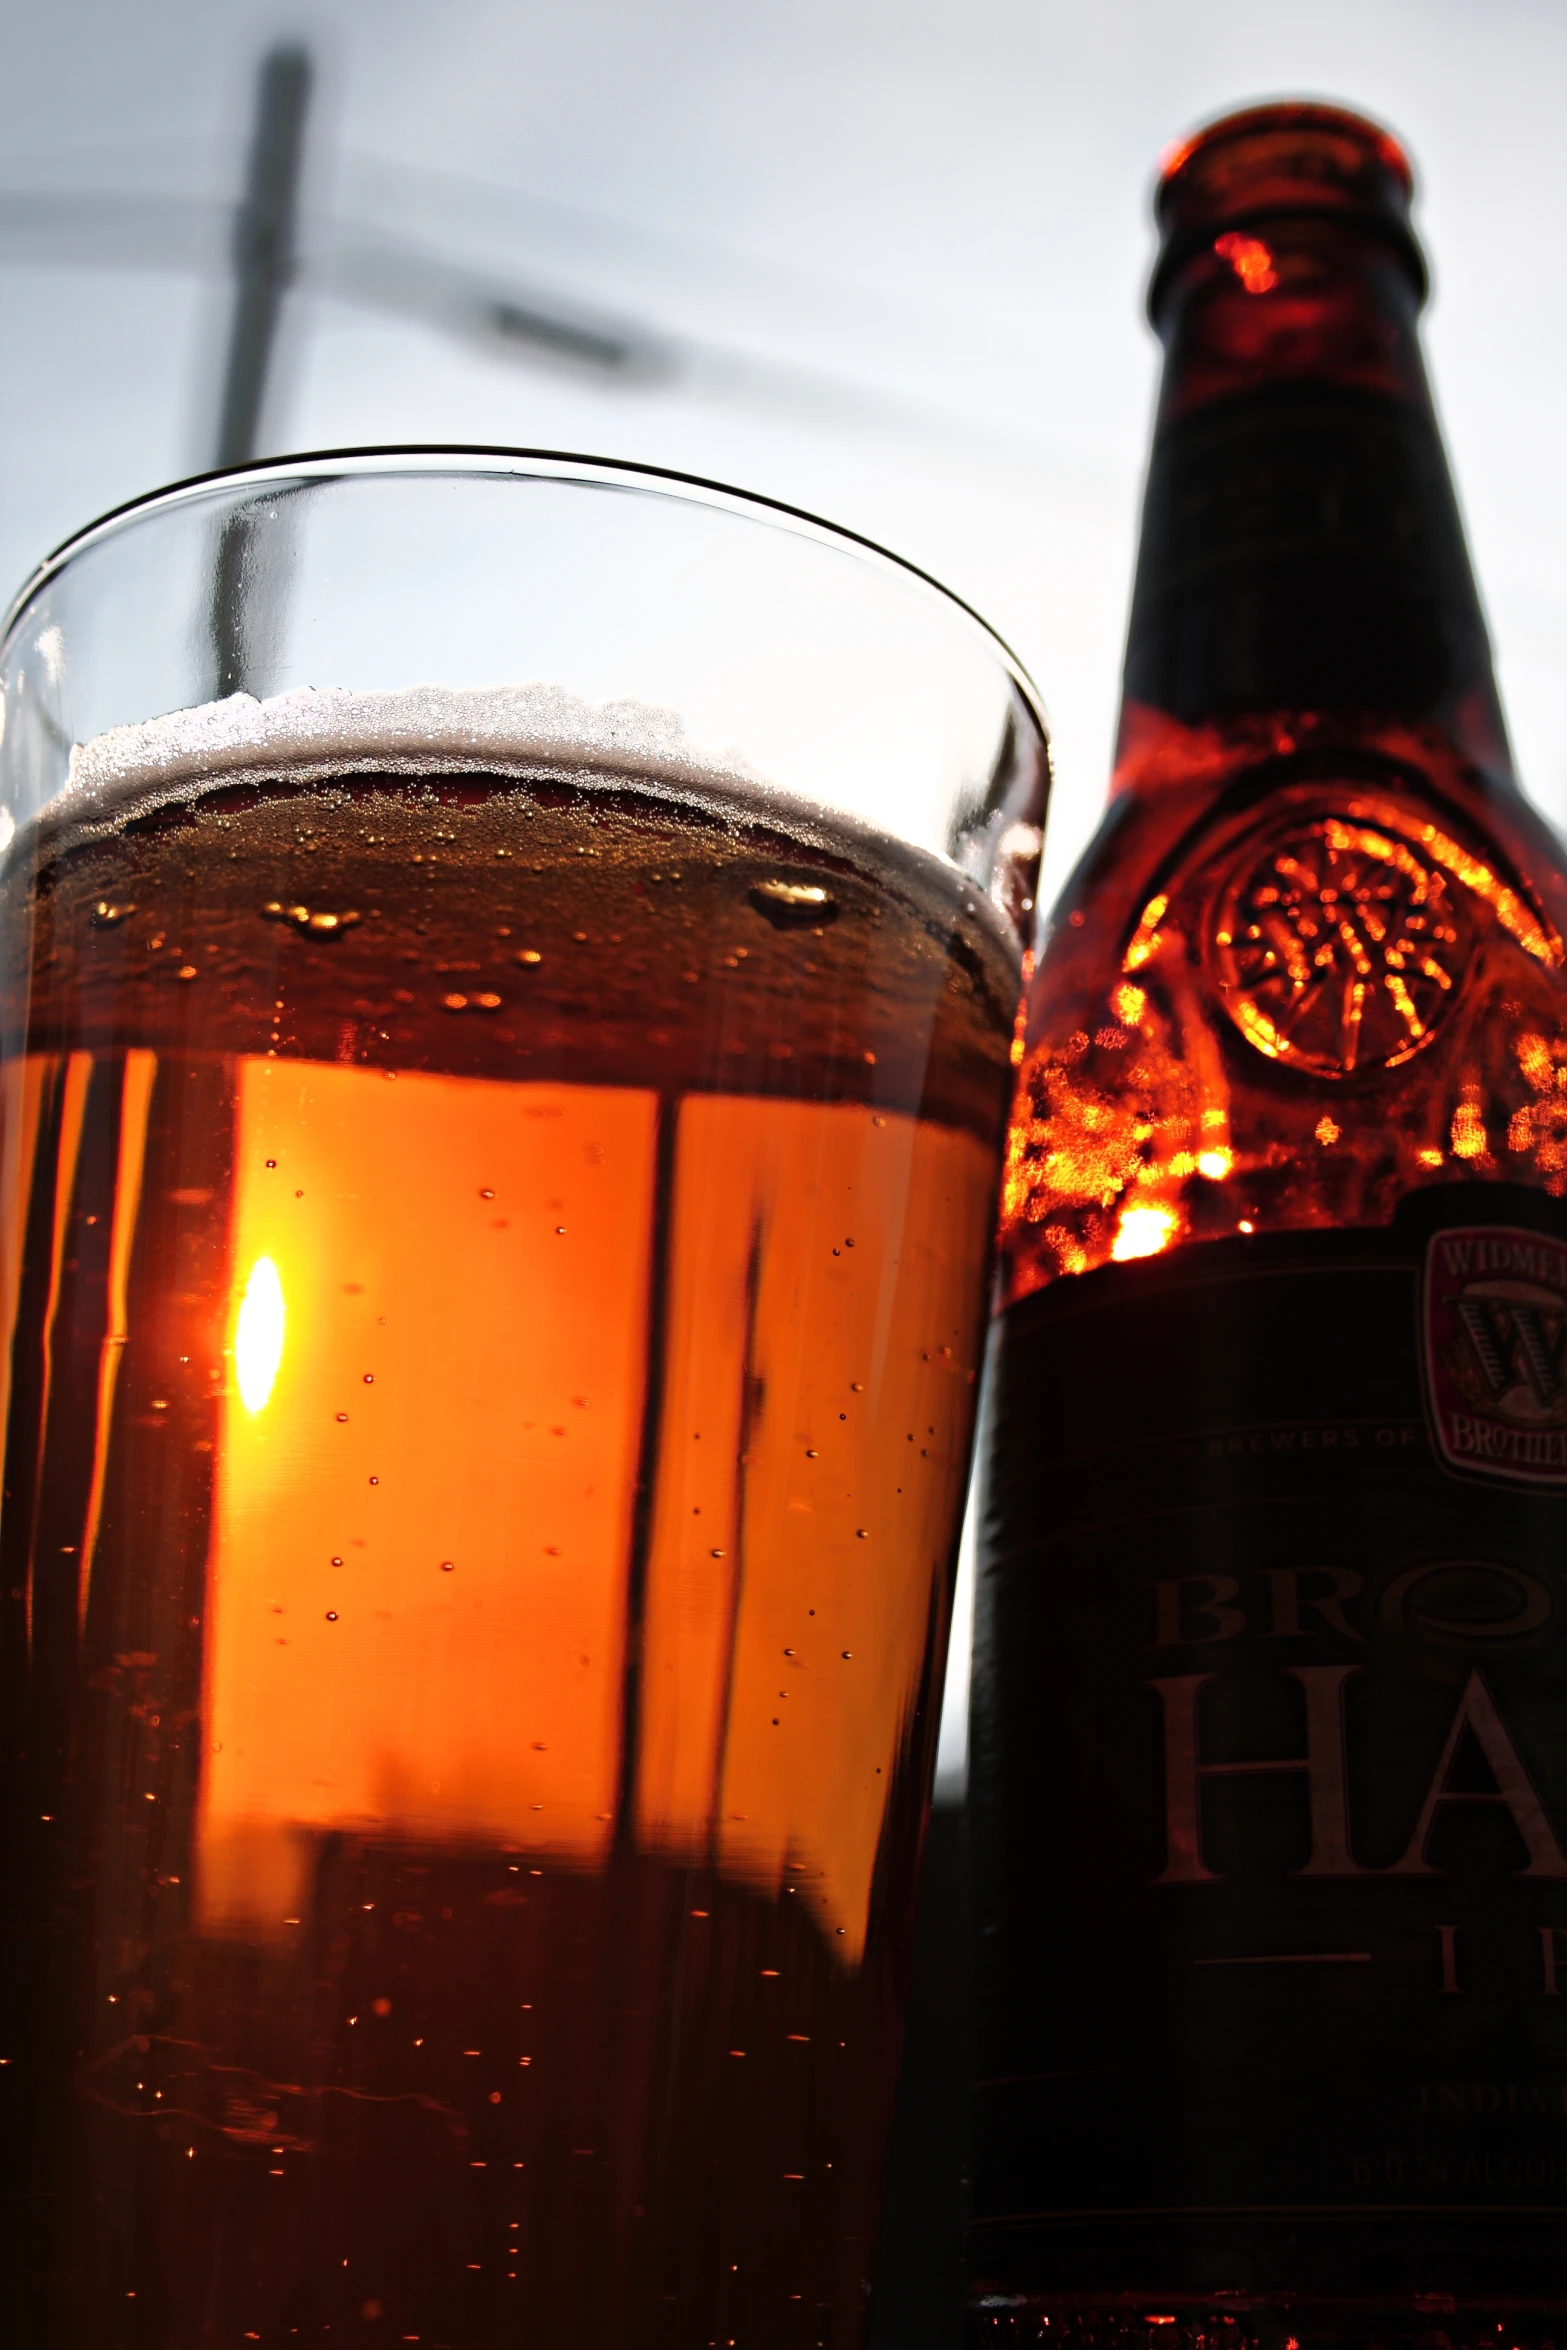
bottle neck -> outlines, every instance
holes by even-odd
[[[1213,745],[1266,733],[1442,737],[1460,764],[1502,781],[1511,771],[1484,622],[1417,342],[1421,289],[1406,251],[1356,222],[1299,217],[1217,237],[1155,283],[1155,319],[1167,352],[1144,507],[1126,655],[1118,783],[1138,783],[1171,768],[1171,733]],[[1165,738],[1165,756],[1148,758],[1154,739]]]

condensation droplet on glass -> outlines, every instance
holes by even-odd
[[[440,1562],[440,1572],[449,1574],[454,1571],[455,1561],[448,1559]]]
[[[338,1613],[334,1610],[327,1610],[325,1619],[329,1622],[336,1622],[338,1619]]]
[[[136,911],[134,902],[119,903],[107,900],[98,900],[91,909],[90,919],[94,927],[107,929],[114,927]]]
[[[478,1196],[485,1201],[492,1201],[496,1196],[493,1188],[487,1187],[481,1187]]]

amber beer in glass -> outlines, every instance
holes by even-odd
[[[1011,1044],[1048,773],[1038,709],[1003,647],[919,575],[816,524],[704,486],[577,461],[419,452],[290,462],[154,497],[64,548],[22,595],[6,637],[0,1107],[4,1428],[5,2067],[9,2338],[46,2350],[197,2350],[197,2345],[857,2345],[862,2336],[981,1332]]]
[[[1009,1150],[973,1724],[982,1965],[974,2327],[987,2344],[1350,2346],[1561,2340],[1567,2285],[1567,897],[1560,852],[1513,779],[1480,611],[1416,340],[1426,274],[1409,226],[1409,166],[1377,126],[1325,107],[1274,106],[1219,122],[1167,160],[1151,311],[1166,350],[1134,591],[1111,810],[1046,929],[1032,985]]]

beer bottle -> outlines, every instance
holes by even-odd
[[[1526,2342],[1567,2312],[1567,1080],[1567,891],[1559,849],[1514,782],[1481,613],[1416,338],[1427,278],[1409,223],[1410,167],[1387,133],[1350,113],[1293,103],[1223,119],[1166,160],[1150,311],[1166,351],[1131,614],[1110,808],[1043,936],[1019,1033],[993,1372],[972,1734],[980,1989],[972,2324],[985,2343],[1276,2345]]]

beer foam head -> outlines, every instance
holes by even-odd
[[[595,706],[552,684],[540,682],[490,688],[423,686],[385,692],[305,688],[262,701],[245,693],[109,730],[72,749],[67,782],[50,813],[90,821],[98,802],[104,815],[123,819],[127,802],[139,804],[232,778],[317,779],[348,772],[429,772],[550,766],[636,772],[654,782],[755,789],[762,781],[738,752],[712,754],[689,741],[677,712],[628,700]]]
[[[764,824],[801,844],[856,858],[884,877],[920,874],[927,889],[940,868],[943,891],[958,882],[965,907],[1016,956],[1019,941],[1005,913],[948,861],[824,800],[776,785],[736,749],[714,749],[691,739],[677,711],[628,699],[595,705],[552,683],[532,682],[491,688],[421,686],[389,691],[303,688],[263,700],[244,693],[104,731],[71,749],[67,780],[20,835],[31,847],[112,835],[137,817],[232,784],[324,784],[352,775],[493,774],[526,781],[552,773],[579,788],[633,788],[738,825]],[[11,835],[0,835],[0,857],[9,849]]]

